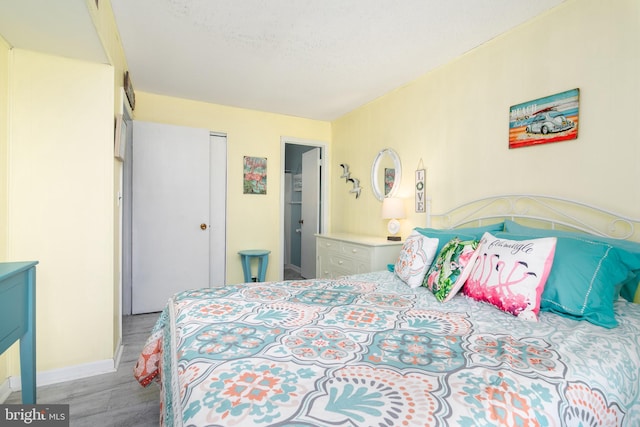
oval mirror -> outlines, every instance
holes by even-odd
[[[401,167],[400,158],[394,150],[386,148],[380,151],[377,155],[373,163],[371,171],[371,179],[372,189],[376,198],[381,201],[386,197],[392,197],[397,191],[400,185],[401,177]]]

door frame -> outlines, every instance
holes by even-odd
[[[330,194],[328,178],[330,171],[328,144],[324,141],[296,138],[297,137],[281,136],[281,153],[280,206],[280,251],[282,258],[279,267],[279,280],[283,280],[284,276],[283,265],[284,267],[285,233],[285,154],[287,144],[305,145],[320,148],[321,152],[320,183],[321,183],[320,196],[320,219],[319,224],[321,233],[326,233],[330,224],[329,216],[330,208]]]
[[[117,320],[118,324],[117,339],[117,347],[114,353],[114,365],[118,366],[123,349],[123,324],[122,319],[125,302],[124,293],[127,285],[131,285],[131,272],[130,265],[131,257],[130,246],[131,236],[130,232],[131,220],[130,198],[126,191],[131,192],[131,186],[127,187],[129,183],[131,170],[131,154],[132,150],[131,143],[133,129],[132,125],[133,117],[133,111],[127,99],[124,87],[120,87],[120,94],[121,104],[118,112],[122,115],[122,121],[126,127],[125,140],[120,142],[125,148],[125,156],[120,165],[119,172],[119,183],[116,198],[118,228],[119,232],[117,253],[119,257],[117,261],[118,269],[118,300],[113,303],[117,306]],[[129,295],[128,303],[130,314],[131,300]],[[129,258],[125,259],[126,254]]]
[[[132,240],[132,195],[133,191],[132,182],[132,175],[133,171],[132,164],[133,140],[132,136],[133,130],[133,118],[129,117],[127,129],[127,138],[125,148],[125,156],[122,167],[121,190],[119,197],[121,197],[122,222],[120,230],[120,240],[121,244],[120,255],[121,270],[120,271],[121,279],[120,298],[121,308],[119,318],[121,319],[123,315],[131,315],[132,311],[132,248],[131,244]],[[128,102],[123,97],[124,102]]]

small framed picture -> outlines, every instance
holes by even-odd
[[[243,173],[243,190],[244,194],[258,194],[262,195],[267,194],[267,158],[258,157],[244,156]]]

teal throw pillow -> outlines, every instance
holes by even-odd
[[[584,320],[606,328],[612,328],[617,326],[614,309],[614,302],[618,296],[619,285],[627,276],[627,270],[617,250],[607,243],[575,237],[556,236],[557,242],[553,265],[542,294],[540,307],[541,311],[553,312],[559,315],[577,320]],[[539,237],[539,234],[534,236],[503,232],[495,236],[517,240],[525,240]]]
[[[517,234],[522,234],[533,235],[537,237],[560,237],[581,238],[608,244],[616,248],[618,254],[628,270],[628,274],[618,285],[620,295],[627,300],[632,302],[637,291],[640,287],[640,243],[627,240],[616,239],[576,232],[559,230],[545,229],[536,228],[523,225],[507,219],[504,223],[505,232]]]

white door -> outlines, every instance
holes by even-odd
[[[314,278],[316,274],[316,255],[315,234],[319,232],[320,204],[320,148],[315,148],[302,154],[302,179],[301,236],[301,275],[305,278]]]
[[[209,286],[209,270],[210,178],[209,173],[210,153],[209,130],[197,129],[161,124],[134,121],[133,125],[132,184],[132,310],[134,314],[162,310],[171,295],[182,290]]]
[[[210,237],[210,286],[223,286],[226,281],[226,209],[227,149],[227,135],[213,134],[210,137],[210,150],[211,154],[210,163],[210,184],[211,188],[210,199],[210,227],[209,231]]]

